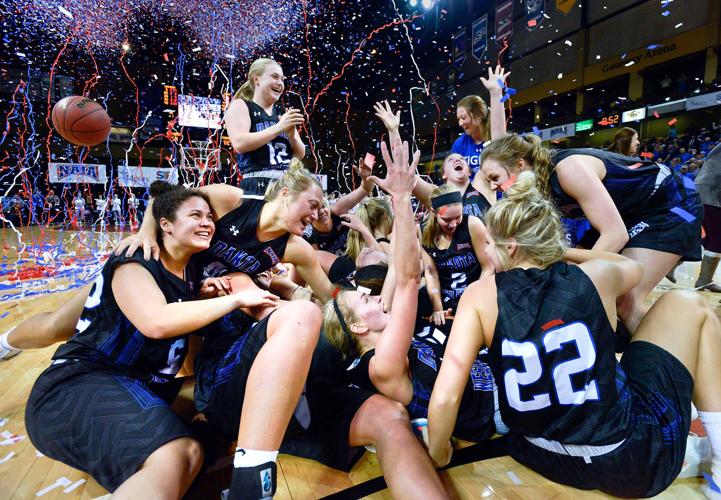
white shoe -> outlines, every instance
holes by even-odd
[[[700,477],[705,473],[710,473],[712,456],[709,441],[707,437],[700,437],[689,435],[687,439],[687,445],[682,468],[678,478]]]
[[[6,360],[11,358],[15,356],[20,353],[23,349],[18,349],[8,344],[7,339],[8,334],[13,330],[11,329],[0,336],[0,360]]]
[[[707,498],[713,500],[721,500],[721,491],[714,481],[710,475],[706,474],[705,473],[706,483],[701,486],[701,493]]]

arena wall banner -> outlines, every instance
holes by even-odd
[[[456,68],[461,69],[466,59],[466,28],[464,27],[458,32],[454,35],[453,40],[453,64]]]
[[[540,130],[540,134],[539,135],[542,141],[558,140],[567,137],[574,136],[576,132],[576,126],[575,122],[553,127]]]
[[[513,0],[507,0],[497,4],[495,15],[495,35],[496,43],[499,47],[503,47],[503,41],[511,37],[513,33]]]
[[[106,181],[106,166],[99,164],[65,163],[48,163],[50,183],[73,183],[77,184],[84,183],[104,184]]]
[[[721,91],[720,91],[710,93],[687,98],[686,101],[686,109],[689,110],[699,109],[714,106],[721,105]]]
[[[174,168],[162,168],[150,167],[128,166],[120,166],[118,169],[118,182],[121,187],[143,187],[148,188],[155,180],[165,181],[171,184],[178,184],[178,171]]]
[[[482,62],[487,50],[487,37],[488,15],[486,14],[472,23],[472,55],[477,61]]]

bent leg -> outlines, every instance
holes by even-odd
[[[318,341],[321,323],[320,310],[313,303],[302,301],[287,303],[268,319],[267,340],[256,357],[247,379],[245,394],[242,407],[237,447],[255,450],[278,450],[291,417],[301,395],[308,372],[313,351]]]
[[[139,470],[125,481],[113,494],[113,499],[125,499],[134,500],[140,498],[167,499],[180,499],[185,493],[200,470],[203,463],[203,453],[202,446],[195,440],[191,438],[180,438],[167,443],[156,450],[148,457]]]
[[[681,259],[679,255],[643,248],[625,248],[621,254],[642,264],[644,268],[644,274],[641,281],[621,298],[618,307],[619,316],[623,319],[625,325],[633,334],[647,310],[644,301],[649,293],[677,263]]]
[[[374,445],[385,478],[393,497],[399,499],[415,499],[419,498],[430,499],[448,497],[426,451],[411,430],[408,414],[403,405],[380,395],[374,395],[364,402],[358,410],[351,423],[349,438],[350,446]]]
[[[640,324],[631,342],[646,341],[659,346],[674,356],[687,368],[694,380],[694,402],[701,411],[721,411],[721,386],[718,381],[721,370],[721,325],[714,311],[703,296],[693,292],[678,290],[673,290],[663,295],[649,311]]]
[[[7,339],[10,345],[19,349],[29,349],[46,347],[58,342],[66,341],[75,333],[75,329],[90,291],[92,283],[80,289],[73,294],[70,299],[54,311],[37,314],[23,321],[9,332]]]

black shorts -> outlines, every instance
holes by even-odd
[[[319,343],[314,353],[306,386],[306,394],[311,417],[310,426],[307,430],[302,430],[292,421],[281,448],[281,452],[316,460],[327,466],[348,472],[365,451],[363,447],[350,447],[349,436],[352,421],[362,404],[375,393],[350,384],[347,379],[345,370],[346,365],[334,348],[330,346],[322,333]]]
[[[234,439],[237,435],[248,376],[256,357],[267,340],[267,325],[272,314],[253,325],[243,334],[238,334],[237,339],[223,352],[206,359],[196,359],[195,369],[196,375],[195,402],[197,410],[204,413],[209,423],[221,431],[228,437]],[[205,342],[213,342],[207,338]]]
[[[631,419],[628,437],[619,447],[605,454],[591,457],[588,464],[583,458],[558,454],[533,445],[521,436],[513,436],[510,445],[511,456],[516,460],[553,481],[582,489],[598,489],[608,494],[623,497],[647,497],[659,494],[669,486],[678,475],[682,467],[690,424],[691,400],[693,389],[693,379],[681,362],[668,352],[650,342],[637,341],[631,343],[623,355],[621,365],[626,373],[631,397]]]
[[[356,268],[355,264],[349,256],[345,255],[341,255],[332,264],[328,272],[328,277],[331,282],[335,284],[340,284],[344,286],[350,285],[350,280],[354,275]]]
[[[701,228],[704,217],[704,210],[697,193],[692,193],[686,203],[684,209],[677,212],[667,210],[661,207],[656,211],[630,221],[625,221],[630,239],[623,248],[645,248],[680,255],[682,261],[701,261]],[[585,248],[592,248],[600,234],[594,229],[590,228],[578,243]]]
[[[264,196],[269,185],[278,179],[274,178],[266,177],[247,177],[242,179],[239,187],[243,190],[245,195],[255,195]]]
[[[69,361],[52,365],[40,375],[33,387],[26,408],[25,418],[28,435],[34,446],[45,455],[89,474],[111,493],[137,471],[151,454],[166,443],[183,437],[192,437],[192,433],[182,418],[172,411],[168,402],[160,397],[145,383],[103,366],[83,361]]]

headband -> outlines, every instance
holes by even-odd
[[[349,330],[344,317],[336,299],[333,299],[332,303],[335,311],[340,323],[342,329],[345,335],[349,345],[349,347],[352,351],[354,343],[352,335]]]
[[[434,210],[437,211],[440,207],[452,204],[458,203],[462,203],[462,196],[460,192],[456,191],[451,191],[451,192],[441,195],[431,199],[431,203]]]
[[[388,266],[384,265],[369,265],[358,268],[356,271],[355,278],[356,283],[360,282],[364,282],[365,280],[378,279],[385,279],[388,270]]]

